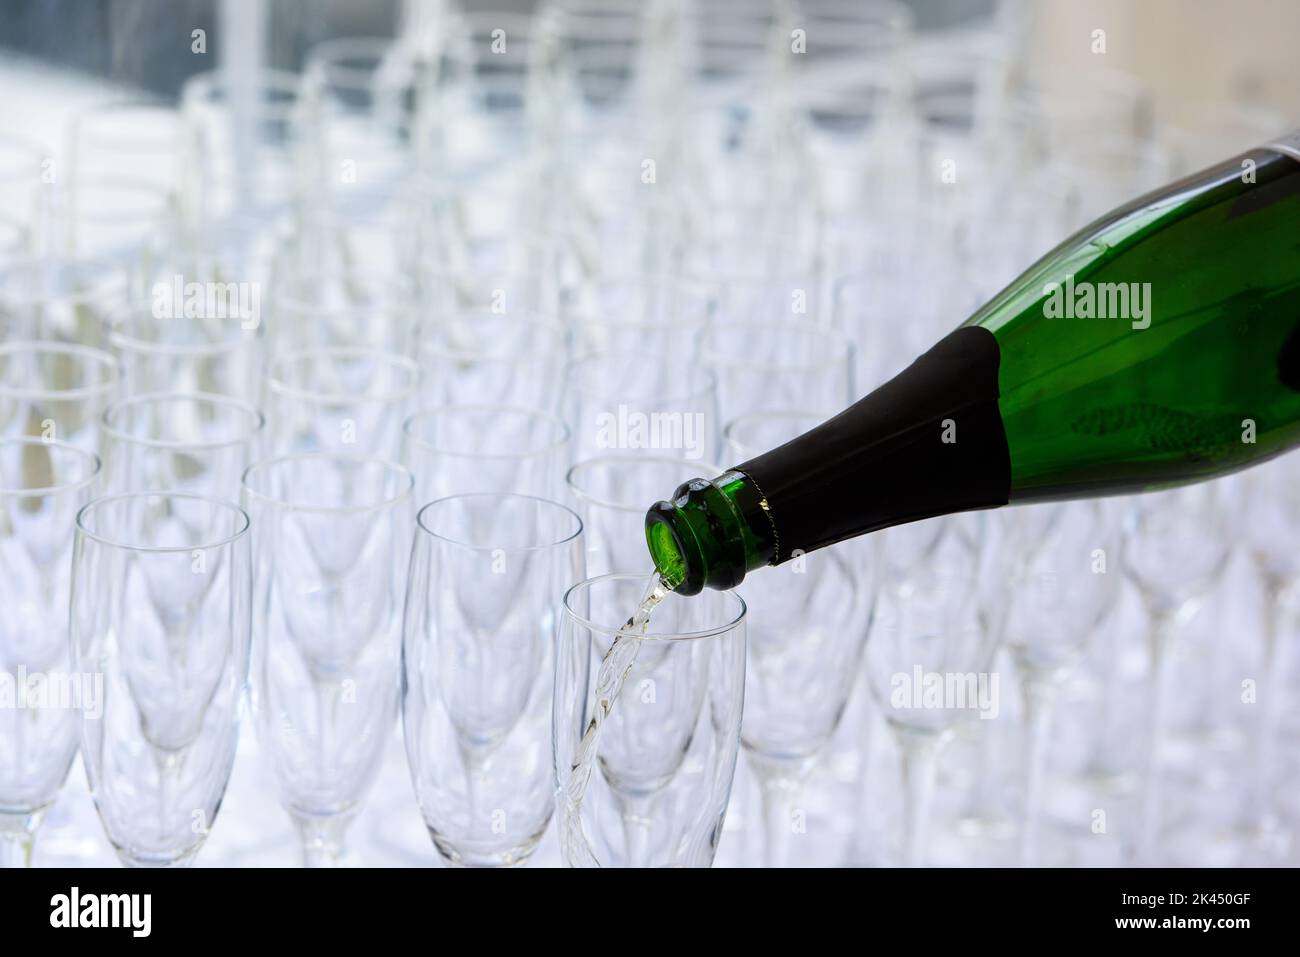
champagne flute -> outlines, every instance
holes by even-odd
[[[979,612],[976,592],[986,563],[983,513],[967,513],[900,526],[881,532],[881,580],[876,615],[866,653],[869,685],[899,748],[904,796],[900,864],[909,867],[921,866],[926,860],[929,821],[939,751],[951,736],[956,722],[964,715],[978,711],[981,717],[996,718],[999,708],[997,674],[989,670],[995,648]]]
[[[1024,709],[1024,805],[1017,859],[1022,867],[1035,864],[1043,805],[1043,786],[1052,729],[1052,721],[1061,688],[1085,650],[1086,644],[1113,609],[1120,581],[1119,544],[1106,504],[1086,500],[1014,510],[1009,544],[1019,557],[1010,589],[1003,638],[1019,671]]]
[[[171,492],[131,492],[93,500],[78,513],[74,548],[70,635],[74,669],[103,676],[104,699],[99,713],[83,713],[81,727],[82,754],[95,805],[108,838],[121,860],[131,866],[176,866],[191,863],[211,830],[232,769],[238,737],[238,721],[248,674],[252,589],[247,514],[235,505],[202,496]]]
[[[0,672],[14,681],[22,696],[3,710],[0,734],[0,867],[30,866],[36,834],[49,808],[53,805],[73,763],[78,741],[78,707],[93,712],[103,705],[90,674],[73,677],[67,636],[73,527],[76,514],[91,497],[100,472],[100,462],[93,453],[71,445],[27,436],[0,438],[0,584],[6,610],[0,630]],[[27,703],[26,692],[36,682],[49,689],[66,688],[80,700],[65,700],[55,693]]]
[[[862,667],[864,646],[871,627],[875,594],[875,550],[844,543],[841,547],[795,557],[755,583],[741,586],[750,614],[745,720],[742,725],[742,744],[759,784],[764,823],[763,856],[765,867],[789,867],[794,855],[794,834],[803,832],[807,810],[799,805],[804,784],[836,730]],[[744,462],[821,423],[822,414],[794,410],[741,416],[724,428],[727,461]]]
[[[709,591],[686,599],[669,593],[654,609],[643,629],[626,631],[629,611],[637,608],[646,593],[645,575],[608,575],[581,582],[566,592],[557,627],[553,727],[555,780],[560,789],[561,852],[568,866],[709,867],[721,836],[735,770],[745,678],[745,604],[734,592]],[[612,672],[608,657],[616,642],[637,641],[635,658],[621,673]],[[594,754],[580,747],[595,719],[602,729]],[[577,801],[572,776],[590,774]]]
[[[554,810],[551,771],[546,762],[550,746],[550,693],[555,674],[554,645],[555,595],[583,575],[582,524],[576,513],[557,503],[518,494],[474,493],[440,499],[421,508],[411,560],[403,630],[402,711],[406,752],[416,797],[434,845],[445,860],[464,866],[510,866],[526,862],[540,842]]]
[[[1231,552],[1221,523],[1216,484],[1204,483],[1135,499],[1130,511],[1123,557],[1125,570],[1139,590],[1149,619],[1147,641],[1149,666],[1147,688],[1150,704],[1147,712],[1141,774],[1141,796],[1137,832],[1130,837],[1129,854],[1133,860],[1149,860],[1158,850],[1161,828],[1161,800],[1160,749],[1167,719],[1170,655],[1177,632],[1194,615],[1201,600],[1222,574]]]
[[[412,476],[405,469],[379,459],[306,452],[257,462],[244,472],[242,498],[253,522],[254,593],[252,695],[260,744],[271,765],[282,801],[300,834],[306,867],[326,867],[340,862],[345,834],[374,780],[396,716],[400,646],[400,613],[410,541]]]

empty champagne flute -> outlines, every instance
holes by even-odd
[[[1200,602],[1218,580],[1228,562],[1230,550],[1219,509],[1216,483],[1204,483],[1136,498],[1130,509],[1123,554],[1125,570],[1140,592],[1148,617],[1148,695],[1140,801],[1136,831],[1130,834],[1129,852],[1133,860],[1146,861],[1157,850],[1162,825],[1161,804],[1160,750],[1168,709],[1170,652],[1178,631],[1195,612]]]
[[[341,346],[304,349],[288,353],[273,361],[266,379],[264,408],[268,421],[268,453],[335,452],[342,454],[396,459],[400,453],[402,426],[417,399],[421,372],[414,361],[401,355],[366,348]]]
[[[142,180],[119,178],[76,180],[67,186],[66,206],[61,210],[64,250],[71,257],[113,260],[126,270],[133,294],[140,294],[145,281],[152,278],[164,255],[176,240],[178,209],[172,193]]]
[[[555,774],[562,856],[568,866],[711,867],[721,837],[737,759],[745,681],[746,607],[735,592],[709,591],[687,598],[667,593],[641,627],[629,629],[629,618],[648,593],[646,575],[615,574],[582,581],[566,592],[556,635],[553,733]]]
[[[49,440],[64,441],[93,451],[98,449],[100,417],[119,387],[118,365],[108,353],[84,346],[50,341],[18,341],[0,344],[0,436],[30,435]]]
[[[745,717],[741,731],[741,742],[758,782],[764,819],[763,858],[766,867],[790,866],[794,842],[807,810],[798,806],[803,784],[837,728],[862,667],[863,648],[870,631],[875,591],[875,550],[846,543],[839,548],[821,550],[811,555],[797,555],[751,587],[741,587],[750,615]],[[791,411],[744,415],[727,424],[724,433],[728,462],[744,462],[822,423],[824,416],[811,412]]]
[[[554,410],[561,375],[569,355],[569,332],[556,320],[518,309],[500,313],[486,308],[439,313],[421,327],[417,336],[419,364],[423,375],[422,405],[431,406],[491,404]]]
[[[724,422],[754,412],[799,408],[833,415],[855,400],[854,353],[851,341],[840,332],[802,317],[796,319],[714,322],[705,333],[699,361],[716,374],[718,401]]]
[[[1017,666],[1023,698],[1024,732],[1024,793],[1018,859],[1022,867],[1034,864],[1038,850],[1038,833],[1043,811],[1043,786],[1051,739],[1053,717],[1060,689],[1073,671],[1086,646],[1114,608],[1121,580],[1117,528],[1105,503],[1087,500],[1013,510],[1008,544],[1017,558],[1012,574],[1005,618],[1001,626],[1002,638]]]
[[[77,113],[69,123],[68,136],[71,178],[76,182],[99,178],[129,176],[164,190],[175,189],[182,173],[183,155],[180,118],[178,112],[164,101],[148,99],[124,99],[97,103]]]
[[[938,752],[952,734],[955,723],[969,713],[978,712],[981,718],[996,719],[999,709],[997,673],[989,671],[995,647],[981,618],[977,595],[984,560],[986,514],[969,513],[890,528],[881,533],[880,579],[875,618],[866,651],[868,684],[899,748],[904,800],[899,863],[909,868],[924,864]]]
[[[705,284],[667,277],[637,278],[605,277],[581,282],[569,290],[561,313],[574,329],[574,355],[636,352],[669,354],[675,351],[691,352],[699,346],[713,314],[714,298]]]
[[[250,75],[219,70],[191,75],[182,88],[182,138],[185,157],[196,165],[187,175],[182,194],[191,208],[185,211],[203,223],[223,222],[241,215],[268,220],[287,209],[293,197],[293,145],[301,120],[298,96],[302,80],[294,74],[269,69]]]
[[[117,315],[105,333],[108,347],[121,365],[123,395],[177,392],[222,394],[254,402],[258,400],[263,368],[263,337],[259,311],[253,309],[251,299],[242,304],[235,303],[232,310],[221,309],[196,315],[176,311],[178,301],[183,310],[186,295],[172,283],[155,288],[154,309],[146,310],[135,308]]]
[[[405,355],[411,353],[416,323],[412,317],[417,305],[417,298],[412,284],[398,273],[375,275],[363,270],[336,269],[323,272],[300,270],[282,280],[276,292],[274,310],[275,320],[270,330],[275,354],[311,347],[358,347]]]
[[[103,680],[102,714],[82,713],[81,750],[95,805],[111,845],[124,863],[133,866],[171,866],[191,863],[212,828],[234,762],[241,704],[247,679],[252,599],[247,514],[235,505],[200,496],[169,492],[132,492],[93,500],[78,513],[74,548],[70,632],[74,669]]]
[[[411,537],[413,478],[404,468],[378,459],[306,453],[257,462],[244,473],[242,497],[253,524],[254,589],[252,695],[259,741],[277,782],[281,800],[300,834],[306,866],[332,866],[340,860],[345,832],[374,781],[396,718],[400,645],[400,616]]]
[[[114,310],[124,302],[127,294],[127,275],[118,264],[107,261],[51,258],[24,258],[7,262],[0,272],[0,328],[9,340],[55,340],[102,348],[107,323]]]
[[[113,403],[104,413],[102,427],[106,490],[111,493],[133,490],[167,490],[203,495],[229,501],[238,501],[242,472],[257,456],[266,419],[256,408],[236,398],[212,394],[159,393],[131,396]]]
[[[541,840],[554,811],[550,758],[551,691],[555,673],[554,638],[557,595],[583,576],[582,522],[572,511],[557,503],[517,494],[473,493],[436,500],[421,509],[411,560],[403,634],[403,730],[412,783],[427,828],[438,852],[450,863],[469,866],[510,866],[526,861]]]
[[[569,363],[564,379],[561,412],[573,435],[572,452],[574,461],[627,451],[676,454],[694,460],[713,458],[720,433],[716,381],[712,372],[674,355],[648,355],[638,352],[593,355]]]
[[[79,708],[93,714],[101,704],[93,676],[73,675],[67,638],[73,528],[76,514],[92,495],[101,467],[94,453],[69,445],[26,436],[0,438],[0,591],[6,609],[0,629],[0,673],[14,694],[0,721],[0,867],[30,866],[36,833],[48,809],[53,805],[72,765],[78,744]]]
[[[548,413],[515,407],[466,405],[426,409],[409,416],[403,427],[402,463],[415,475],[416,502],[426,503],[455,494],[471,492],[513,492],[547,498],[556,494],[566,456],[569,433],[563,422]]]
[[[336,37],[315,45],[307,54],[300,97],[303,121],[300,148],[306,181],[303,191],[308,195],[323,192],[330,208],[363,209],[386,203],[404,185],[406,173],[421,138],[418,126],[422,88],[411,49],[390,39],[363,37]]]

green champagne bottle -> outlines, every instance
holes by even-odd
[[[658,573],[681,594],[736,587],[752,569],[888,526],[954,512],[1019,503],[1144,491],[1215,477],[1273,457],[1300,442],[1300,132],[1159,189],[1105,215],[1055,248],[903,372],[840,414],[792,441],[709,480],[693,479],[646,513],[647,542]]]

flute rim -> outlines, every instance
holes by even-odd
[[[240,481],[241,496],[246,495],[286,511],[305,512],[320,514],[353,515],[386,510],[396,507],[414,494],[415,477],[411,470],[400,464],[385,458],[370,456],[356,456],[325,452],[301,452],[281,455],[259,460],[248,465],[241,474]],[[312,505],[295,503],[280,497],[268,495],[249,484],[248,479],[255,471],[266,469],[289,462],[307,460],[343,462],[355,465],[380,465],[402,481],[402,487],[398,492],[382,501],[363,505]]]
[[[267,370],[265,381],[267,390],[278,396],[323,405],[349,405],[365,403],[381,403],[401,401],[419,393],[423,371],[419,363],[409,357],[398,353],[362,347],[336,346],[323,346],[292,350],[272,359]],[[412,375],[409,385],[403,388],[385,390],[371,394],[358,394],[307,388],[290,384],[281,379],[281,371],[286,363],[310,356],[351,358],[364,357],[385,361],[390,367],[404,369]]]
[[[104,433],[117,441],[155,449],[207,451],[231,447],[254,441],[265,429],[267,422],[265,414],[255,406],[235,396],[209,392],[160,392],[156,391],[126,396],[110,403],[100,417],[100,424]],[[163,399],[176,400],[190,400],[213,405],[238,408],[241,412],[252,413],[253,427],[245,434],[235,438],[204,442],[185,442],[151,438],[132,435],[111,423],[110,416],[126,407]]]
[[[662,455],[646,456],[625,454],[621,455],[612,455],[608,454],[586,458],[575,463],[566,470],[564,478],[566,488],[581,501],[585,503],[626,513],[644,512],[644,505],[627,505],[593,495],[573,482],[574,473],[611,462],[626,463],[630,466],[660,464],[676,464],[699,465],[701,472],[706,472],[711,475],[722,475],[728,470],[702,458],[697,462],[687,458]]]
[[[0,302],[22,306],[38,303],[51,299],[75,302],[90,300],[101,301],[106,295],[115,296],[125,293],[130,288],[126,276],[115,274],[117,263],[102,257],[68,257],[51,260],[29,252],[10,259],[0,269]],[[105,275],[82,290],[65,290],[53,295],[37,292],[30,293],[15,289],[3,280],[18,274],[52,269],[62,272],[84,269],[91,271],[103,270]],[[20,220],[0,213],[0,224],[10,222],[25,230],[30,228]]]
[[[612,398],[606,391],[588,386],[574,375],[581,368],[594,368],[610,360],[635,359],[642,363],[650,361],[672,362],[672,357],[661,354],[646,354],[621,350],[608,351],[595,351],[570,360],[565,367],[563,379],[565,388],[572,394],[604,399]],[[691,361],[682,364],[682,368],[693,375],[702,375],[704,380],[697,388],[678,392],[673,389],[672,394],[652,396],[648,402],[661,403],[684,401],[703,396],[712,396],[716,398],[718,386],[718,376],[708,364]]]
[[[556,549],[580,540],[586,529],[582,519],[570,506],[544,497],[524,493],[506,492],[468,492],[442,496],[427,503],[420,508],[416,516],[416,529],[434,540],[471,551],[492,553],[502,551],[508,554],[532,553]],[[468,499],[523,500],[541,504],[564,512],[572,519],[576,526],[571,533],[552,541],[508,548],[491,544],[482,545],[464,541],[434,530],[425,523],[426,512],[437,506]]]
[[[23,489],[0,487],[0,498],[36,498],[51,497],[58,494],[78,491],[93,484],[102,473],[103,463],[98,454],[71,443],[55,440],[46,440],[37,436],[22,435],[0,438],[0,449],[6,445],[16,445],[54,447],[69,451],[88,459],[92,467],[88,474],[76,480],[55,485]]]
[[[572,436],[570,428],[561,418],[548,412],[523,406],[504,404],[447,405],[443,404],[420,409],[406,417],[402,425],[402,435],[423,448],[440,455],[461,458],[488,459],[500,461],[521,460],[543,456],[564,447]],[[441,447],[411,432],[411,425],[418,419],[447,413],[456,414],[468,412],[504,412],[525,416],[530,419],[558,427],[558,438],[524,452],[512,453],[468,451]]]
[[[782,374],[817,371],[846,363],[851,366],[855,359],[855,348],[852,338],[829,324],[795,319],[771,319],[748,322],[737,320],[722,320],[711,324],[705,332],[705,340],[700,343],[699,353],[702,361],[707,366],[725,369],[743,368],[748,371]],[[770,328],[777,326],[813,334],[825,342],[834,342],[837,354],[810,361],[800,361],[794,364],[757,362],[750,358],[725,355],[710,347],[709,336],[716,335],[725,328],[748,330],[751,335],[763,327]]]
[[[737,426],[744,426],[754,422],[769,422],[775,418],[794,419],[809,419],[814,421],[814,428],[842,410],[820,411],[811,408],[799,407],[786,407],[767,411],[743,413],[732,418],[722,425],[721,436],[725,443],[731,443],[738,453],[748,458],[764,453],[765,449],[755,450],[744,448],[747,444],[736,440],[733,432]]]
[[[249,514],[242,506],[218,497],[160,489],[135,490],[98,497],[87,503],[78,510],[74,526],[77,535],[103,545],[127,551],[151,554],[172,554],[216,550],[235,543],[247,534],[251,526]],[[114,502],[132,498],[156,498],[179,499],[202,502],[236,513],[241,524],[234,533],[213,541],[171,546],[158,546],[142,545],[121,541],[89,529],[85,522],[85,517],[95,509]]]
[[[602,635],[636,638],[643,641],[685,641],[718,638],[741,629],[747,620],[748,605],[734,589],[720,593],[735,600],[739,605],[739,612],[726,624],[691,632],[684,632],[667,635],[648,634],[627,630],[625,626],[611,627],[599,624],[573,610],[570,601],[581,588],[590,591],[593,585],[613,580],[645,582],[647,577],[644,573],[612,572],[586,579],[567,588],[561,603],[561,613],[565,616],[588,630]]]
[[[0,358],[15,354],[56,353],[61,352],[95,360],[112,373],[104,381],[95,385],[63,390],[55,389],[14,387],[0,381],[0,395],[15,398],[34,398],[56,401],[75,401],[112,393],[120,379],[120,369],[117,360],[111,353],[78,343],[69,343],[56,340],[33,340],[0,343]]]

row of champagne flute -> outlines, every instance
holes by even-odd
[[[973,670],[978,675],[997,674],[991,666],[994,644],[988,637],[988,622],[979,622],[981,613],[976,611],[971,619],[971,608],[979,609],[979,601],[971,602],[970,597],[977,575],[971,574],[971,569],[981,567],[981,559],[972,556],[972,549],[977,555],[981,549],[982,533],[988,530],[977,523],[987,521],[989,517],[981,516],[956,521],[917,526],[908,530],[908,543],[886,542],[887,547],[878,560],[884,562],[879,568],[881,584],[877,601],[876,623],[871,626],[872,640],[867,646],[867,674],[876,693],[878,706],[895,729],[908,761],[919,763],[922,767],[909,770],[908,783],[917,790],[911,792],[913,802],[906,805],[914,823],[904,831],[909,836],[904,848],[904,856],[919,853],[918,846],[924,842],[924,816],[927,805],[927,775],[934,772],[925,765],[934,757],[934,749],[953,733],[955,720],[963,709],[972,705],[942,700],[934,704],[921,701],[910,701],[897,695],[899,689],[896,683],[900,675],[909,675],[913,667],[919,666],[944,674],[967,674]],[[803,656],[818,644],[809,631],[824,635],[823,641],[839,641],[851,648],[854,641],[843,642],[842,636],[836,634],[835,627],[824,631],[822,611],[825,600],[824,593],[818,606],[817,626],[811,628],[806,606],[798,600],[786,605],[791,595],[781,594],[793,588],[798,595],[800,589],[828,589],[852,593],[852,587],[845,589],[843,581],[837,585],[833,575],[827,576],[825,566],[812,576],[796,569],[780,570],[772,575],[782,575],[785,580],[778,585],[777,579],[773,579],[763,594],[763,601],[767,603],[769,617],[763,621],[770,624],[771,631],[754,632],[751,636],[750,667],[760,673],[750,675],[748,691],[751,703],[746,709],[750,719],[745,726],[741,739],[758,767],[769,773],[774,762],[782,774],[764,778],[765,791],[773,789],[764,795],[775,804],[768,810],[771,815],[769,837],[780,839],[794,833],[789,826],[794,789],[800,775],[799,767],[810,755],[801,755],[797,746],[791,749],[789,735],[797,729],[805,728],[814,746],[810,751],[815,754],[829,733],[825,724],[828,720],[832,729],[837,716],[836,700],[842,708],[847,684],[851,685],[854,669],[850,667],[842,670],[814,670],[814,676],[820,681],[832,680],[838,683],[841,693],[809,693],[809,697],[798,700],[798,704],[778,699],[775,703],[763,696],[775,693],[771,683],[792,682],[789,688],[799,688],[801,684],[788,669],[791,665],[812,660]],[[1033,587],[1027,590],[1023,601],[1012,605],[1012,611],[1005,626],[1005,643],[1020,665],[1022,677],[1025,681],[1025,706],[1034,705],[1041,708],[1051,700],[1051,689],[1059,686],[1067,676],[1071,661],[1078,658],[1095,625],[1095,621],[1106,612],[1108,590],[1113,588],[1117,577],[1104,567],[1105,553],[1099,555],[1095,543],[1105,540],[1098,537],[1099,529],[1093,507],[1089,506],[1073,514],[1032,515],[1045,510],[1031,510],[1034,532],[1044,533],[1043,521],[1047,522],[1046,546],[1035,550],[1035,568],[1031,576],[1025,580],[1033,583]],[[140,496],[128,496],[124,498],[109,499],[97,507],[104,510],[101,524],[97,524],[96,512],[92,510],[85,520],[87,524],[85,535],[111,539],[109,529],[143,531],[148,530],[149,549],[157,550],[133,573],[141,576],[138,581],[131,579],[125,594],[129,594],[133,600],[117,603],[112,601],[113,589],[103,592],[97,590],[99,579],[87,569],[88,585],[96,601],[87,602],[99,610],[94,613],[109,615],[110,621],[99,620],[99,624],[86,624],[87,634],[98,633],[95,629],[103,629],[106,634],[126,634],[125,625],[115,628],[111,621],[111,614],[125,614],[130,610],[137,618],[132,622],[130,633],[138,630],[148,634],[148,615],[139,618],[141,608],[157,608],[161,596],[174,594],[193,613],[196,596],[200,612],[204,606],[202,598],[177,587],[178,582],[170,577],[182,571],[191,575],[207,566],[210,555],[219,568],[221,560],[218,552],[211,551],[206,547],[193,548],[185,547],[195,543],[186,539],[178,546],[175,536],[177,526],[191,530],[202,526],[213,517],[206,515],[207,510],[218,508],[215,504],[196,497],[176,496],[177,501],[168,501],[167,507],[160,510],[158,499],[166,496],[145,497],[143,501],[133,501]],[[481,544],[473,541],[466,543],[463,538],[474,538],[469,528],[499,528],[498,522],[507,518],[514,533],[522,527],[531,528],[536,522],[525,521],[517,510],[552,509],[531,499],[502,499],[492,496],[486,496],[475,502],[462,502],[444,507],[460,509],[454,523],[457,531],[448,533],[453,541],[444,543],[439,547],[450,548],[468,547],[472,553],[475,547],[486,549],[488,554],[480,555],[482,565],[477,567],[462,554],[459,561],[446,562],[440,574],[454,575],[453,569],[463,569],[471,596],[475,590],[487,588],[482,582],[497,582],[484,576],[522,574],[530,565],[524,561],[525,569],[512,569],[507,538],[488,536]],[[486,621],[499,623],[504,608],[519,608],[514,602],[524,595],[533,595],[536,602],[532,607],[532,614],[524,617],[534,622],[545,619],[552,613],[546,610],[547,602],[537,597],[539,591],[518,587],[520,582],[516,580],[497,594],[498,601],[485,604],[465,601],[460,608],[455,601],[450,609],[441,609],[446,614],[475,614],[486,617]],[[146,720],[154,708],[165,710],[169,717],[178,723],[169,723],[165,726],[172,729],[168,734],[188,733],[192,726],[183,720],[188,712],[165,691],[167,684],[149,685],[140,677],[132,679],[137,683],[128,685],[133,690],[126,692],[119,688],[119,694],[146,694],[146,700],[141,703],[141,713]],[[1187,547],[1187,539],[1178,537],[1178,530],[1169,528],[1167,518],[1162,519],[1160,510],[1150,510],[1151,517],[1146,521],[1160,521],[1158,526],[1142,528],[1145,536],[1135,540],[1145,542],[1148,553],[1141,559],[1126,559],[1125,568],[1131,576],[1140,575],[1145,561],[1153,559],[1155,550],[1169,551]],[[50,464],[43,467],[46,472],[57,469],[60,478],[66,477],[66,486],[69,493],[85,495],[87,487],[86,478],[78,470],[85,470],[76,463],[89,457],[87,453],[67,447],[45,443],[38,450],[50,459]],[[580,525],[576,517],[557,505],[553,507],[552,522],[562,517],[561,528],[573,534],[559,535],[560,542],[567,543],[568,555],[562,563],[567,567],[582,550],[573,544],[580,536]],[[10,474],[17,474],[20,470],[30,472],[34,467],[30,463],[37,440],[10,440],[10,448],[6,450],[6,462],[10,464]],[[1025,740],[1029,751],[1026,761],[1025,773],[1029,775],[1027,801],[1031,801],[1036,785],[1035,778],[1037,763],[1042,760],[1042,730],[1036,730]],[[327,461],[308,458],[291,464],[283,463],[279,466],[291,474],[310,470],[312,487],[318,488],[332,484],[328,481],[321,483],[322,467]],[[458,676],[455,680],[456,687],[468,672],[476,674],[485,669],[490,674],[502,666],[501,660],[476,659],[471,662],[460,661],[458,656],[453,655],[462,670],[453,670]],[[1185,594],[1190,595],[1205,585],[1205,577],[1214,573],[1215,555],[1222,552],[1204,552],[1204,542],[1197,546],[1209,564],[1204,572],[1189,572]],[[486,786],[490,783],[501,787],[502,778],[509,780],[519,766],[514,761],[502,761],[495,765],[498,777],[493,777],[481,769],[475,772],[482,779],[480,783]],[[98,566],[113,567],[114,563],[106,557],[115,546],[112,542],[94,539],[92,544],[86,546],[95,556],[94,560]],[[326,829],[313,830],[313,848],[318,846],[328,853],[338,835]],[[1104,741],[1098,741],[1098,759],[1101,763],[1090,774],[1101,776],[1112,773],[1105,769],[1116,756],[1108,752]],[[469,847],[459,848],[454,840],[447,838],[438,846],[453,859],[460,859],[457,855],[464,854],[467,861],[472,857],[473,850]],[[909,562],[909,545],[915,547],[910,554],[924,556],[926,571],[920,576],[914,570],[910,576],[900,572]],[[303,520],[303,528],[297,528],[298,520],[290,523],[307,541],[308,545],[312,544],[311,526],[320,524],[322,515],[314,514]],[[352,555],[359,540],[364,539],[368,533],[357,530],[350,536],[346,535],[339,536],[336,528],[331,534],[340,539],[349,549],[341,554]],[[491,817],[501,808],[490,804],[491,810],[485,820],[486,834],[504,834],[499,829],[504,819]],[[661,690],[656,687],[655,670],[649,670],[645,679],[649,684],[642,686],[642,692],[651,691],[648,701],[653,704]],[[469,629],[481,640],[502,639],[504,631],[485,626],[482,630]],[[361,508],[355,499],[349,499],[345,511],[350,509],[367,518],[369,525],[375,525],[373,509]],[[159,805],[160,820],[154,820],[147,814],[139,826],[147,830],[153,827],[162,827],[169,813]],[[429,634],[435,636],[462,635],[466,633],[463,627],[429,627]],[[106,793],[97,793],[96,798],[101,804],[101,813],[112,814],[112,789]],[[177,778],[172,782],[192,798],[194,794],[192,790],[197,784],[184,778]],[[1066,616],[1059,614],[1063,601],[1067,601],[1081,612],[1082,616]],[[1032,829],[1028,825],[1020,840],[1025,843],[1020,853],[1028,853],[1032,845]],[[436,823],[442,820],[435,815],[430,821],[430,827],[436,829],[435,840],[446,838],[440,829],[452,825]],[[516,860],[520,852],[518,848],[510,848],[503,851],[499,861]],[[985,714],[990,705],[997,708],[996,686],[993,700],[979,699],[979,706]],[[430,756],[449,760],[447,748],[442,747],[429,750]],[[291,727],[286,729],[288,740],[296,742],[297,736],[304,733],[301,728]],[[847,573],[850,584],[860,580],[860,566]],[[339,460],[330,464],[334,467],[352,469],[357,463]],[[341,689],[350,692],[356,689],[346,682],[357,680],[351,670]],[[1161,576],[1157,595],[1169,594],[1166,588],[1168,578]],[[111,670],[105,673],[105,680],[109,681],[110,700],[116,673]],[[329,648],[317,648],[313,646],[309,654],[328,656]],[[182,742],[171,741],[159,744],[165,751],[169,747],[182,748]],[[145,843],[130,845],[137,851],[153,839],[143,834],[139,840]],[[328,507],[322,504],[308,504],[301,506],[309,512]],[[47,529],[43,539],[47,547],[44,554],[51,554],[51,538]],[[516,682],[508,681],[496,687],[513,687],[516,695],[521,694]],[[317,499],[312,492],[308,499],[310,503],[326,501],[330,493],[325,491],[323,498]],[[822,658],[831,653],[834,645],[829,644],[820,648]],[[1026,716],[1031,719],[1030,731],[1037,722],[1032,707]],[[28,527],[35,531],[34,540],[42,540],[39,528],[34,524]],[[156,782],[158,788],[164,788],[170,779],[159,777]],[[777,741],[765,743],[765,734],[777,733]],[[28,609],[33,605],[29,597],[46,594],[39,590],[29,592]],[[426,556],[423,560],[431,570],[434,566],[432,556]],[[802,719],[808,725],[792,720],[786,709],[792,709],[794,717]],[[790,608],[785,619],[777,614],[783,606]],[[442,587],[432,590],[431,595],[448,594]],[[860,619],[850,615],[845,621],[850,624],[859,623]],[[859,652],[866,637],[864,629],[857,645]],[[135,794],[137,788],[147,787],[147,784],[132,784],[131,793]],[[1078,587],[1082,583],[1091,583],[1089,588],[1080,593]],[[191,806],[201,812],[206,805],[200,802]],[[225,519],[215,520],[216,528],[224,527]],[[817,719],[815,707],[823,708],[821,719]],[[589,519],[590,527],[596,527],[600,519]],[[811,561],[821,562],[823,556],[810,556]],[[480,720],[487,720],[483,711],[475,714]],[[153,731],[155,735],[164,734],[160,726]],[[354,484],[366,485],[358,475]],[[30,715],[20,712],[20,718],[25,721]],[[1204,538],[1202,522],[1198,542]],[[629,591],[629,583],[625,582],[621,591]],[[634,833],[623,837],[625,841],[637,836]],[[135,825],[123,824],[128,830],[122,833],[134,833],[128,829]],[[1079,565],[1087,566],[1086,571],[1081,575]],[[513,656],[505,655],[503,660],[514,661]],[[138,769],[134,772],[149,777],[143,770]],[[435,606],[441,607],[441,603],[430,597]],[[685,720],[684,716],[676,715],[673,720]],[[43,570],[37,565],[32,571],[38,573]],[[1137,836],[1146,833],[1140,829],[1135,829]],[[1189,518],[1187,524],[1202,520]],[[828,561],[835,553],[825,553]],[[174,587],[159,589],[164,583]],[[165,520],[159,520],[163,513],[168,513]],[[852,604],[852,598],[845,598],[845,603]],[[779,715],[782,720],[768,722]],[[611,632],[617,629],[617,625],[610,625]],[[12,485],[14,479],[8,479],[6,485]],[[315,786],[324,786],[318,778]],[[250,474],[250,481],[256,478],[256,474]],[[34,496],[41,490],[30,490]],[[566,706],[577,706],[570,700]],[[314,818],[309,819],[317,824],[322,823]],[[59,754],[58,748],[48,753]],[[159,795],[159,800],[164,800],[164,792]],[[290,482],[287,476],[279,481]],[[50,513],[51,517],[58,514],[57,510]],[[486,548],[489,543],[494,544],[490,550]],[[1154,784],[1147,782],[1146,787],[1151,788]],[[1139,789],[1138,794],[1150,793]],[[338,611],[347,609],[345,603]],[[453,772],[443,770],[444,776]],[[1188,509],[1189,515],[1198,514]],[[1093,624],[1090,629],[1088,614]],[[574,701],[583,698],[580,693]],[[312,553],[319,557],[319,550]],[[331,517],[331,529],[335,525]],[[292,616],[292,612],[286,611],[286,615]],[[460,594],[453,589],[451,594]],[[153,693],[157,698],[148,698]],[[629,505],[628,511],[636,507]],[[507,600],[510,595],[517,598]],[[1092,576],[1084,579],[1083,574]],[[40,661],[39,655],[33,661]],[[300,705],[306,711],[307,705]],[[530,819],[535,823],[536,817]]]

